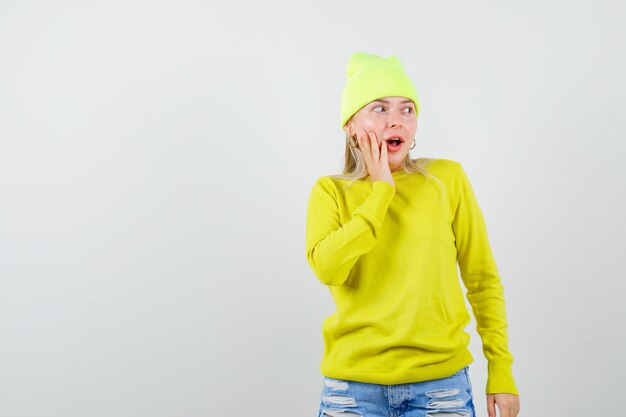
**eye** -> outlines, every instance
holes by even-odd
[[[373,108],[373,111],[376,112],[380,113],[380,112],[384,111],[384,106],[377,106]]]
[[[405,114],[409,114],[413,112],[413,111],[412,107],[408,106],[404,108],[404,112]]]

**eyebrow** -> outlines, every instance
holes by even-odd
[[[378,100],[374,100],[374,102],[380,102],[385,104],[389,104],[390,102],[388,100],[380,99],[376,99]],[[401,100],[401,104],[409,103],[413,103],[413,101],[409,99],[407,99],[402,101]]]

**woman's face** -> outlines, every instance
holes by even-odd
[[[414,139],[417,127],[417,118],[413,101],[404,97],[384,97],[368,103],[355,114],[343,129],[351,136],[356,134],[360,137],[364,132],[374,132],[379,142],[385,140],[388,152],[388,160],[391,171],[397,171],[401,169],[401,164],[408,154]]]

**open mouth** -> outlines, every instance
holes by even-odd
[[[397,151],[401,148],[404,141],[401,137],[391,137],[386,139],[385,139],[387,146],[388,151],[392,152]]]

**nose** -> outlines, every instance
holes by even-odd
[[[390,127],[397,127],[402,126],[401,116],[399,112],[397,111],[390,111],[389,113],[388,111],[387,126]]]

